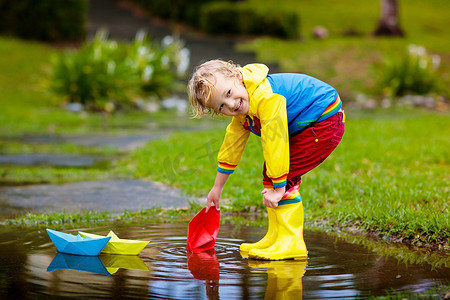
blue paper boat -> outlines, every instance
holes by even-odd
[[[65,233],[49,229],[46,230],[50,238],[59,252],[69,254],[82,255],[95,256],[99,254],[110,240],[110,237],[96,238],[84,238],[79,235],[75,236],[75,235]]]
[[[60,269],[68,269],[93,273],[106,275],[110,275],[110,274],[98,256],[72,255],[71,254],[57,253],[57,254],[52,261],[48,267],[46,272],[51,272]]]

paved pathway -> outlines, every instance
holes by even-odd
[[[66,136],[58,135],[29,135],[17,137],[6,137],[1,139],[27,143],[48,144],[73,144],[88,147],[99,147],[104,146],[116,148],[120,151],[130,151],[142,146],[149,141],[167,136],[167,133],[154,134],[128,135],[105,135],[93,134]],[[27,154],[20,154],[0,155],[0,166],[5,165],[37,166],[39,165],[69,167],[87,167],[108,159],[107,157],[88,155],[55,154],[29,153]]]
[[[171,188],[159,183],[135,180],[112,180],[110,181],[79,182],[57,185],[33,185],[25,187],[0,187],[0,207],[3,216],[10,216],[24,211],[29,212],[38,213],[54,211],[61,212],[97,211],[122,212],[126,209],[134,211],[152,207],[170,208],[189,207],[187,199],[183,197],[178,189]]]
[[[9,138],[9,140],[13,140],[19,142],[43,144],[52,144],[61,143],[72,144],[90,147],[99,146],[97,147],[105,146],[117,148],[119,150],[124,151],[133,150],[144,145],[147,141],[158,139],[167,136],[170,130],[163,131],[159,130],[160,132],[156,133],[142,134],[116,135],[94,134],[72,135],[26,135],[14,138]]]

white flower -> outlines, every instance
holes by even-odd
[[[435,54],[436,55],[432,55],[431,58],[433,68],[436,69],[440,66],[441,61],[441,57],[439,55]]]
[[[116,65],[114,61],[109,61],[107,65],[107,73],[110,74],[114,73],[114,72]]]
[[[167,55],[163,55],[161,58],[161,65],[164,67],[168,67],[170,59],[169,58]]]
[[[110,41],[110,43],[108,45],[109,48],[112,49],[116,49],[117,47],[117,42],[115,41]]]
[[[426,55],[426,50],[423,46],[419,46],[412,44],[408,46],[408,51],[410,54],[411,55],[417,57],[422,57]]]
[[[186,72],[189,66],[190,58],[190,50],[186,48],[182,48],[179,52],[178,54],[179,58],[179,62],[177,68],[177,74],[181,76],[182,75]]]
[[[139,42],[145,41],[143,40],[145,39],[147,34],[146,33],[145,31],[141,30],[140,30],[136,33],[135,40]]]
[[[407,48],[409,53],[411,54],[415,54],[416,52],[417,46],[413,44],[409,44]]]
[[[172,44],[173,42],[174,44],[174,38],[171,36],[165,36],[162,40],[162,42],[161,42],[164,47],[166,47]]]
[[[142,80],[145,82],[149,81],[151,77],[154,70],[152,66],[146,66],[144,69],[142,76]]]
[[[146,54],[148,49],[147,48],[146,46],[142,46],[138,47],[138,55],[142,56]]]
[[[423,46],[419,46],[418,48],[417,46],[417,55],[420,57],[422,57],[426,55],[427,53],[426,54],[426,50]]]

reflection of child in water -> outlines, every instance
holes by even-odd
[[[306,271],[307,264],[307,260],[283,261],[272,261],[248,260],[248,264],[250,268],[254,268],[256,272],[267,273],[267,284],[264,299],[302,299],[303,291],[303,277]]]
[[[206,112],[221,114],[232,117],[218,156],[218,170],[214,185],[207,197],[207,210],[213,202],[218,210],[223,188],[229,176],[238,165],[251,131],[261,137],[265,161],[263,171],[263,204],[268,208],[269,226],[266,236],[257,243],[243,243],[239,249],[248,253],[249,258],[273,260],[306,257],[307,252],[303,237],[303,208],[299,190],[302,175],[314,168],[324,161],[338,145],[343,136],[345,116],[341,109],[342,103],[336,90],[328,84],[307,75],[290,73],[268,74],[268,68],[261,64],[250,64],[241,68],[232,63],[219,60],[211,60],[197,67],[189,83],[189,99],[196,118],[200,117]]]

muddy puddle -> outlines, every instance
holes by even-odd
[[[79,230],[101,234],[113,230],[122,238],[150,240],[150,244],[137,256],[109,255],[103,254],[94,257],[59,254],[44,229],[20,229],[3,226],[0,230],[0,295],[6,299],[65,298],[115,298],[160,299],[350,299],[364,299],[371,295],[384,295],[385,290],[412,292],[424,291],[439,284],[450,284],[450,270],[447,257],[441,255],[431,263],[425,260],[401,259],[402,255],[381,254],[368,247],[351,243],[341,238],[306,230],[305,235],[310,257],[304,261],[260,261],[245,259],[240,255],[239,246],[242,242],[255,240],[266,232],[264,227],[235,226],[222,223],[215,248],[209,251],[195,254],[186,251],[187,224],[181,224],[136,225],[60,230],[69,233],[75,233]],[[395,246],[390,246],[388,253],[397,253]]]

